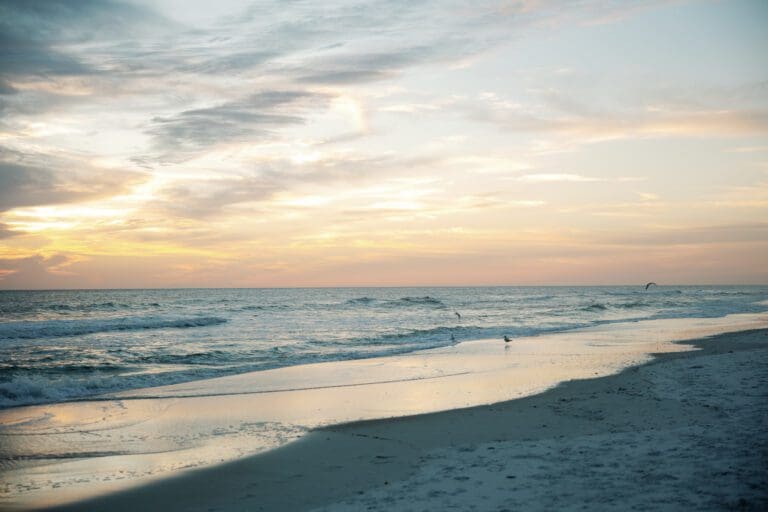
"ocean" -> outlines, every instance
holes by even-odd
[[[531,336],[605,323],[667,318],[718,317],[734,313],[756,313],[768,310],[768,286],[650,286],[618,286],[612,287],[325,288],[307,289],[195,289],[0,291],[0,407],[81,400],[101,394],[309,363],[378,357],[444,346],[472,339]]]

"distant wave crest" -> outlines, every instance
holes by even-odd
[[[101,332],[142,330],[172,328],[188,328],[210,326],[224,323],[228,320],[217,317],[200,317],[178,318],[150,317],[120,317],[106,319],[90,320],[86,319],[70,320],[57,320],[26,322],[10,322],[0,323],[0,339],[29,339],[83,335]]]
[[[13,302],[0,303],[0,313],[12,314],[40,312],[51,312],[65,314],[80,312],[80,313],[127,310],[139,308],[156,308],[161,307],[161,303],[155,302],[130,304],[111,301],[95,302],[53,303],[17,301]]]
[[[650,305],[646,302],[642,301],[631,301],[633,302],[628,302],[622,303],[617,305],[617,307],[625,309],[629,309],[640,308],[649,306]]]
[[[420,297],[403,297],[396,300],[387,301],[383,304],[390,307],[426,306],[435,307],[445,307],[444,303],[438,299],[428,296],[424,296]]]
[[[632,301],[620,303],[611,303],[607,304],[601,303],[593,303],[581,308],[582,311],[591,312],[600,312],[612,309],[634,309],[648,307],[652,305],[647,302],[637,300],[639,301]],[[668,303],[660,303],[656,305],[666,305],[672,307],[678,305],[672,301]]]
[[[370,297],[357,297],[359,298],[355,298],[347,300],[345,304],[350,305],[367,305],[372,303],[376,301],[377,300]]]

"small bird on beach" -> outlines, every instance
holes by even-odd
[[[506,335],[505,334],[503,338],[506,343],[507,343],[511,341],[513,340]]]
[[[462,318],[460,313],[459,312],[455,312],[455,314],[460,322],[461,319]]]
[[[659,286],[654,282],[650,282],[645,285],[645,290],[648,290],[649,287],[653,285],[654,286]]]

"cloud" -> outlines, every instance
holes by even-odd
[[[5,289],[21,288],[35,288],[48,287],[59,278],[67,274],[64,268],[77,260],[63,254],[56,254],[49,256],[37,255],[19,258],[0,258],[0,282]]]
[[[9,238],[17,235],[19,233],[10,229],[8,225],[3,223],[0,223],[0,240],[5,238]]]
[[[170,153],[208,149],[222,142],[237,141],[251,141],[271,136],[274,130],[282,126],[300,124],[304,122],[303,114],[310,108],[326,105],[330,98],[328,95],[306,91],[288,90],[268,90],[253,95],[242,100],[227,102],[211,107],[186,110],[174,115],[154,118],[149,133],[154,137],[156,146],[162,150]]]
[[[8,83],[0,78],[0,95],[9,95],[16,94],[18,91]]]
[[[200,57],[190,57],[188,62],[178,66],[178,70],[186,72],[206,74],[234,73],[254,69],[266,63],[270,60],[280,55],[277,51],[264,51],[255,50],[251,51],[242,51],[210,56],[204,55]]]
[[[45,45],[31,41],[19,40],[6,33],[0,32],[0,47],[2,51],[0,55],[0,73],[5,79],[28,75],[84,75],[92,73],[96,70],[72,57],[52,49]]]
[[[98,40],[132,36],[139,29],[158,24],[161,19],[149,11],[130,4],[108,0],[37,0],[33,1],[19,0],[4,0],[0,5],[0,77],[11,78],[29,75],[41,76],[60,75],[87,75],[97,72],[97,68],[59,48],[65,45],[73,45]]]
[[[230,206],[243,203],[263,201],[270,198],[281,188],[279,184],[267,178],[256,176],[244,176],[234,178],[207,180],[199,180],[164,188],[160,192],[161,199],[153,205],[164,211],[178,217],[193,218],[207,218],[221,214]]]
[[[602,238],[600,242],[619,245],[647,245],[651,246],[684,245],[702,245],[756,242],[768,242],[768,223],[761,222],[749,223],[703,226],[658,228],[641,230],[631,235],[624,234]]]
[[[154,95],[147,128],[164,161],[185,159],[171,153],[195,151],[222,142],[269,137],[277,127],[304,122],[301,112],[263,112],[259,118],[257,108],[247,106],[249,99],[230,101],[227,94],[210,95],[210,85],[224,74],[257,78],[268,91],[285,90],[308,94],[307,86],[344,86],[391,79],[416,66],[456,62],[508,41],[518,29],[538,24],[543,18],[564,16],[554,2],[523,2],[501,8],[495,1],[469,5],[462,1],[447,2],[438,9],[428,2],[346,2],[322,5],[305,2],[255,2],[241,14],[199,29],[186,28],[145,7],[115,0],[38,0],[8,0],[0,3],[0,82],[0,94],[15,92],[17,84],[37,80],[55,85],[45,92],[23,89],[14,101],[0,100],[0,110],[5,116],[38,114],[62,104],[75,105],[87,98],[106,102],[118,92]],[[65,96],[55,81],[68,77],[88,77],[90,87],[86,96]],[[591,17],[599,9],[589,5],[580,7],[566,17],[578,19]],[[168,108],[168,88],[179,89],[179,75],[183,76],[185,92],[174,95],[176,108]],[[230,83],[241,92],[244,84],[233,79]],[[202,100],[208,103],[201,108],[189,108]],[[209,106],[217,95],[220,104]]]
[[[651,137],[666,136],[683,136],[688,137],[754,135],[768,133],[768,110],[759,108],[744,110],[724,108],[692,111],[670,106],[666,109],[648,108],[643,105],[629,105],[621,111],[599,110],[560,98],[557,102],[533,103],[523,107],[495,97],[472,101],[465,101],[456,106],[470,119],[477,122],[489,123],[505,131],[527,133],[546,133],[565,136],[587,142],[641,136]]]
[[[574,174],[542,173],[536,174],[528,174],[510,178],[519,181],[536,183],[545,182],[591,182],[602,181],[597,178]]]
[[[553,88],[531,91],[532,96],[522,104],[492,95],[482,96],[479,101],[465,102],[458,105],[468,118],[480,122],[489,123],[507,131],[530,133],[549,133],[587,142],[618,138],[682,136],[687,137],[762,135],[768,133],[768,105],[765,94],[768,87],[768,81],[744,82],[736,86],[699,88],[681,86],[663,89],[639,89],[629,98],[618,92],[614,97],[603,97],[590,102],[583,99],[587,95],[576,97],[576,93]],[[615,103],[622,107],[610,107]]]
[[[36,155],[21,156],[0,148],[0,212],[20,207],[36,206],[76,202],[114,195],[143,180],[145,176],[137,172],[114,171],[110,172],[104,169],[92,168],[79,162]],[[37,163],[26,163],[30,161],[37,161]]]
[[[382,80],[393,78],[396,74],[391,70],[369,69],[339,69],[317,71],[298,76],[297,80],[304,83],[330,85],[343,85]]]
[[[443,47],[441,52],[436,48],[426,46],[399,48],[394,51],[362,53],[348,53],[315,59],[302,63],[301,67],[294,72],[298,81],[304,83],[329,84],[343,85],[389,79],[397,76],[398,72],[407,67],[420,63],[433,61],[437,58],[459,51],[460,45],[456,44],[452,49]]]
[[[672,112],[654,116],[646,122],[637,127],[637,131],[642,134],[657,135],[697,136],[717,135],[724,136],[755,135],[768,133],[768,110],[754,110],[748,111],[722,110],[720,111],[684,112]]]
[[[509,41],[520,30],[537,24],[548,17],[551,23],[565,23],[569,20],[589,18],[607,6],[580,5],[565,14],[555,1],[520,2],[502,7],[495,0],[470,4],[460,0],[443,2],[437,7],[430,2],[378,1],[323,3],[301,2],[255,2],[242,13],[217,24],[211,24],[206,30],[181,34],[166,51],[154,49],[139,65],[157,63],[182,71],[198,73],[240,72],[259,71],[261,76],[278,76],[292,80],[296,84],[345,85],[391,79],[410,67],[457,62]],[[204,47],[198,43],[203,36],[210,42]]]
[[[156,200],[149,205],[148,213],[193,219],[204,219],[225,215],[233,206],[250,203],[252,208],[257,202],[264,205],[281,193],[312,186],[329,187],[340,183],[347,187],[370,181],[377,182],[400,175],[408,175],[420,167],[429,165],[437,161],[431,157],[401,158],[386,155],[363,157],[351,155],[339,155],[321,158],[309,163],[298,163],[289,159],[279,159],[254,163],[254,169],[234,176],[189,180],[166,187],[158,191]]]

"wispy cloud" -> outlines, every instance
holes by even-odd
[[[651,246],[706,245],[737,244],[743,242],[768,242],[768,223],[760,222],[753,223],[712,225],[698,225],[681,227],[677,226],[646,228],[630,234],[624,234],[608,235],[600,238],[600,243],[637,246],[647,245]]]
[[[50,256],[45,256],[37,255],[28,257],[12,258],[0,258],[0,282],[7,286],[20,285],[18,284],[29,286],[30,282],[34,282],[36,287],[41,287],[56,280],[57,274],[60,274],[65,266],[73,261],[65,255],[61,254],[57,254]]]
[[[79,161],[52,157],[45,155],[23,155],[5,150],[0,150],[0,212],[19,207],[68,203],[110,196],[123,192],[129,187],[142,181],[147,178],[141,173],[129,171],[114,171],[85,166]]]
[[[0,239],[7,238],[9,238],[18,234],[18,233],[13,230],[6,224],[0,223]]]
[[[567,109],[542,109],[508,103],[504,100],[493,97],[492,101],[476,102],[464,102],[463,108],[470,120],[491,124],[510,132],[553,134],[565,136],[582,142],[599,141],[619,138],[672,136],[687,137],[760,135],[768,134],[768,109],[740,110],[720,109],[716,110],[648,109],[641,105],[629,111],[590,111],[583,106]]]
[[[430,158],[398,158],[386,155],[371,155],[364,157],[356,155],[338,155],[319,158],[309,162],[303,162],[290,159],[279,159],[253,162],[249,164],[252,168],[232,175],[193,179],[163,187],[156,192],[155,198],[148,206],[148,213],[159,212],[177,217],[202,219],[221,216],[232,211],[232,207],[248,204],[252,208],[260,208],[281,194],[289,194],[294,190],[315,186],[319,186],[332,191],[339,185],[354,189],[367,182],[379,182],[397,177],[432,162]]]
[[[20,0],[5,0],[0,5],[0,46],[3,50],[0,54],[0,76],[6,81],[12,81],[24,76],[79,75],[90,75],[100,72],[99,68],[77,57],[66,48],[98,40],[125,38],[137,35],[149,26],[155,26],[165,23],[161,16],[131,4],[108,0],[79,0],[75,2],[64,0],[42,0],[31,2]]]
[[[520,176],[512,177],[511,179],[524,182],[538,183],[553,182],[592,182],[601,181],[600,179],[576,174],[560,173],[538,173],[536,174],[525,174]]]
[[[271,136],[274,130],[282,126],[300,124],[304,122],[302,115],[307,108],[324,105],[329,101],[329,95],[307,91],[277,90],[259,92],[244,99],[220,104],[215,106],[186,110],[170,116],[153,118],[149,133],[154,137],[156,146],[167,155],[182,154],[189,151],[204,149],[210,150],[217,144],[230,141],[251,142]]]
[[[252,203],[261,202],[272,197],[280,188],[279,184],[267,177],[251,176],[242,176],[233,178],[191,181],[181,184],[177,184],[161,189],[158,193],[159,198],[149,208],[159,208],[164,212],[180,217],[197,218],[207,218],[224,214],[227,207],[243,203]]]

